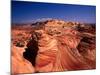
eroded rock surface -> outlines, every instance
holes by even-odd
[[[16,47],[15,44],[13,48],[12,46],[12,73],[27,73],[44,72],[48,72],[61,71],[78,70],[95,69],[96,67],[96,56],[95,39],[95,25],[91,25],[87,26],[88,25],[72,22],[66,22],[59,20],[47,20],[49,21],[35,23],[32,25],[37,25],[37,24],[39,25],[35,27],[34,32],[32,32],[26,35],[30,35],[29,36],[28,38],[29,40],[27,42],[25,41],[24,47]],[[23,34],[25,35],[27,34]]]

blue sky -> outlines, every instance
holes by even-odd
[[[11,9],[12,8],[11,10],[12,14],[11,12],[12,23],[29,23],[34,21],[35,20],[44,18],[48,18],[59,19],[67,21],[74,21],[88,23],[95,23],[96,21],[96,8],[95,6],[79,5],[63,4],[47,3],[32,2],[18,1],[12,1],[12,5]]]

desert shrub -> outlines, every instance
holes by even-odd
[[[22,42],[17,42],[16,45],[18,47],[24,47],[24,44],[26,43]]]
[[[17,36],[24,36],[22,35],[24,34],[21,33],[17,34]]]

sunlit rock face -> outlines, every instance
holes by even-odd
[[[27,73],[34,73],[35,69],[34,71],[34,68],[30,62],[24,58],[23,59],[23,54],[22,56],[24,49],[25,48],[19,48],[14,46],[12,49],[12,54],[11,59],[12,63],[11,61],[12,67],[11,65],[12,69],[12,74],[16,74]]]
[[[13,44],[12,47],[12,73],[29,73],[46,72],[64,71],[82,70],[93,69],[97,68],[96,67],[96,56],[95,39],[95,26],[93,25],[86,26],[88,25],[72,22],[66,22],[59,20],[48,20],[44,22],[39,22],[34,24],[38,25],[37,24],[39,25],[33,29],[34,31],[32,32],[32,29],[29,29],[26,30],[22,29],[22,31],[24,30],[25,32],[25,34],[23,35],[26,35],[27,30],[28,30],[27,36],[22,36],[27,38],[24,38],[30,40],[25,41],[24,47],[20,46],[20,44],[17,45],[17,46]],[[16,33],[15,37],[17,35]],[[31,26],[29,27],[31,28]],[[20,39],[19,37],[18,39]],[[41,24],[43,25],[40,25]],[[21,30],[20,31],[21,33]],[[17,38],[16,39],[17,41]]]

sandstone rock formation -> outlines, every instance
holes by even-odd
[[[43,72],[48,72],[61,71],[78,70],[95,69],[96,67],[96,58],[95,37],[95,26],[93,25],[86,26],[88,25],[72,22],[66,22],[59,20],[48,20],[44,22],[39,22],[32,24],[35,25],[36,25],[34,31],[28,34],[32,36],[27,37],[30,38],[25,44],[24,47],[19,47],[13,46],[12,49],[12,73],[26,73]],[[23,68],[25,69],[20,69]],[[19,63],[19,67],[18,65]],[[24,64],[26,65],[23,65]]]
[[[12,72],[12,74],[14,74],[15,75],[15,74],[28,73],[34,73],[35,72],[34,68],[30,62],[24,58],[23,59],[23,54],[24,48],[21,49],[17,47],[13,46],[12,49],[11,55],[12,54],[11,58],[11,62],[12,66],[11,65],[12,70],[11,68]]]

